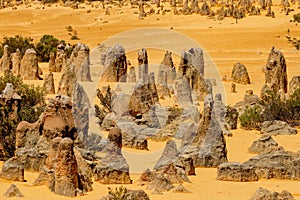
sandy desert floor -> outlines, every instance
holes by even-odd
[[[81,5],[86,8],[76,10],[59,6],[45,7],[45,9],[35,9],[41,5],[33,5],[30,9],[20,5],[14,12],[11,8],[0,10],[0,36],[13,36],[17,34],[30,37],[37,41],[43,34],[51,34],[70,43],[77,41],[71,41],[65,26],[71,26],[78,32],[79,42],[87,44],[91,49],[116,34],[137,28],[154,27],[165,29],[171,29],[195,40],[210,56],[218,68],[220,75],[230,77],[232,66],[239,61],[247,67],[251,81],[250,85],[237,85],[237,93],[230,93],[231,82],[223,82],[226,93],[226,104],[232,105],[242,100],[246,90],[251,89],[258,95],[264,83],[264,76],[262,69],[266,62],[270,50],[273,46],[283,52],[286,58],[289,81],[295,75],[300,75],[300,53],[288,43],[285,37],[288,29],[293,37],[300,38],[300,28],[296,24],[288,22],[292,19],[292,14],[300,12],[298,5],[294,6],[295,11],[287,16],[280,12],[281,7],[275,7],[276,19],[265,17],[264,10],[261,16],[253,16],[242,19],[236,24],[234,19],[227,18],[222,21],[213,20],[200,15],[176,16],[172,14],[147,16],[144,20],[138,20],[138,15],[133,13],[139,9],[130,9],[130,5],[123,8],[111,8],[111,15],[105,15],[105,10],[92,8],[88,5]],[[216,169],[197,168],[195,176],[190,177],[191,183],[184,183],[185,187],[193,192],[189,194],[176,194],[169,191],[163,195],[154,195],[146,190],[152,200],[161,199],[207,199],[211,200],[228,199],[249,199],[259,186],[280,192],[285,189],[289,190],[296,199],[300,199],[300,181],[266,180],[246,183],[224,182],[216,180]],[[232,131],[234,137],[226,137],[229,161],[243,162],[255,155],[246,152],[252,142],[260,137],[260,133],[256,131],[247,131],[240,129]],[[152,167],[161,154],[164,144],[150,141],[149,152],[127,149],[123,149],[123,153],[130,167],[133,171]],[[33,200],[38,199],[57,200],[66,198],[51,193],[45,186],[33,187],[32,183],[38,175],[34,173],[25,172],[26,183],[15,183],[23,193],[27,199]],[[287,150],[296,152],[300,150],[300,134],[292,136],[277,136],[273,138]],[[114,187],[118,185],[105,185],[94,183],[94,191],[76,199],[98,199],[107,193],[107,187]],[[149,62],[159,63],[163,57],[163,52],[149,52]],[[0,196],[6,191],[12,182],[0,179]],[[131,174],[134,184],[125,186],[132,189],[141,188],[137,184],[138,174]],[[128,56],[135,65],[136,52],[132,52]],[[27,81],[27,83],[33,83],[37,85],[42,85],[43,81]],[[55,73],[56,88],[60,77],[60,73]],[[41,68],[47,73],[47,64],[41,63]],[[174,58],[176,66],[178,66],[178,59]],[[88,9],[92,9],[90,13],[86,13]],[[93,130],[98,131],[95,124]],[[9,199],[1,196],[0,199]]]

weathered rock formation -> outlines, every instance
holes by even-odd
[[[20,74],[21,59],[22,59],[21,53],[19,49],[17,49],[16,52],[11,54],[12,66],[12,70],[14,75],[19,76]]]
[[[287,93],[287,83],[288,85],[287,75],[286,62],[284,56],[282,52],[273,48],[272,49],[268,58],[264,72],[265,72],[265,83],[267,87],[276,91],[280,91],[284,93]]]
[[[204,100],[205,96],[209,93],[208,87],[203,77],[204,75],[204,62],[203,53],[202,49],[198,48],[191,48],[191,49],[187,51],[182,53],[181,60],[179,66],[179,73],[188,81],[191,88],[193,92],[196,96],[198,101],[199,100]]]
[[[59,144],[58,151],[57,160],[55,168],[55,174],[54,191],[55,193],[60,195],[73,197],[76,196],[76,190],[78,187],[78,168],[76,160],[73,149],[74,143],[73,145],[73,140],[69,138],[63,138]]]
[[[248,151],[251,153],[253,153],[257,154],[262,153],[273,150],[279,148],[278,145],[278,143],[269,135],[264,135],[259,138],[259,139],[254,141],[251,146],[250,146]]]
[[[129,167],[126,161],[121,153],[122,143],[122,137],[121,130],[118,128],[112,128],[109,133],[108,138],[108,142],[106,146],[105,151],[106,155],[98,161],[96,166],[94,169],[94,180],[104,184],[131,184],[132,180],[130,179],[129,168]]]
[[[280,148],[274,150],[268,151],[251,158],[247,161],[241,164],[231,163],[224,163],[218,167],[218,175],[217,179],[221,180],[238,181],[253,181],[257,180],[261,178],[269,179],[273,178],[277,179],[298,180],[300,179],[300,173],[299,168],[300,162],[298,154],[286,151]],[[237,178],[232,179],[233,175],[234,173],[234,177],[247,177],[243,179]],[[240,170],[242,169],[248,169],[246,170]]]
[[[140,79],[144,79],[144,76],[147,76],[149,72],[148,67],[148,59],[147,50],[143,48],[138,51],[138,78]]]
[[[253,181],[257,181],[258,179],[258,177],[256,173],[255,172],[255,168],[251,166],[246,166],[240,163],[223,163],[218,166],[217,180],[231,181],[244,182]]]
[[[148,60],[147,53],[146,49],[143,49],[138,52],[139,72],[139,79],[135,86],[134,90],[131,96],[129,104],[129,113],[133,116],[135,116],[139,114],[143,114],[149,111],[150,107],[155,104],[159,102],[159,100],[156,86],[155,81],[155,77],[154,73],[152,73],[148,74]]]
[[[191,193],[191,191],[187,189],[181,184],[178,185],[178,186],[173,189],[172,190],[173,193]]]
[[[166,51],[164,58],[160,65],[159,66],[158,76],[157,87],[159,97],[163,98],[166,97],[170,97],[170,91],[168,85],[169,84],[173,84],[174,80],[176,76],[176,72],[175,67],[172,60],[172,56],[171,52]]]
[[[72,114],[72,105],[70,100],[66,97],[57,96],[56,99],[50,99],[48,104],[44,111],[39,118],[35,123],[29,123],[25,121],[21,122],[18,126],[16,130],[16,149],[14,163],[19,164],[23,166],[25,170],[40,171],[47,157],[50,147],[51,140],[56,137],[68,137],[75,141],[76,146],[82,146],[81,142],[78,138]]]
[[[290,97],[296,90],[300,89],[300,76],[294,76],[290,82],[289,83],[289,92],[288,90]]]
[[[186,78],[179,78],[175,80],[175,102],[179,104],[182,107],[187,106],[191,106],[193,103],[191,87],[190,87],[189,83]]]
[[[225,105],[224,105],[222,101],[222,97],[221,94],[216,94],[215,96],[213,108],[213,111],[219,122],[222,129],[224,135],[231,136],[232,136],[232,134],[229,130],[229,126],[226,121],[226,115],[227,109]],[[234,122],[232,123],[236,123],[238,122]],[[236,119],[237,121],[237,118]]]
[[[136,82],[137,79],[136,78],[135,68],[133,67],[131,67],[129,72],[127,76],[127,82]]]
[[[25,181],[24,176],[24,167],[20,164],[15,161],[18,160],[14,157],[12,158],[11,158],[3,164],[2,169],[0,173],[0,178],[12,181],[18,181],[23,182]]]
[[[237,128],[237,124],[239,115],[238,110],[233,107],[227,106],[226,110],[225,119],[226,122],[228,126],[227,126],[229,130],[233,130]]]
[[[130,179],[129,168],[127,163],[123,156],[120,154],[108,154],[103,158],[102,157],[101,162],[98,162],[97,165],[94,170],[94,180],[103,184],[131,184],[132,180]]]
[[[105,52],[106,53],[101,55],[102,63],[104,66],[104,70],[102,74],[101,75],[101,81],[104,82],[126,82],[127,65],[127,61],[126,57],[125,50],[121,45],[115,45],[115,46],[108,48],[109,49]]]
[[[87,45],[78,43],[75,48],[74,48],[72,53],[70,59],[71,64],[75,66],[74,70],[76,75],[77,81],[87,82],[91,81],[90,68],[90,55],[89,57],[90,50],[88,46]]]
[[[72,65],[67,65],[65,70],[63,72],[61,78],[59,82],[59,85],[57,93],[63,95],[69,96],[71,97],[74,91],[74,88],[77,81],[76,79],[76,75],[74,70],[74,66]]]
[[[152,172],[148,169],[142,173],[142,174],[139,180],[140,183],[138,184],[142,185],[146,185],[148,190],[152,190],[159,193],[165,191],[169,191],[174,188],[174,187],[169,179],[163,176],[163,174]]]
[[[284,190],[280,193],[271,191],[260,187],[260,188],[256,190],[256,191],[252,196],[250,199],[251,200],[267,200],[265,199],[272,200],[295,200],[295,199],[289,191],[285,190]]]
[[[43,85],[45,89],[45,92],[48,94],[55,94],[55,90],[54,79],[53,74],[51,71],[49,74],[45,74],[44,77],[44,85]]]
[[[54,52],[50,52],[50,55],[49,58],[50,56],[49,61],[49,72],[56,72],[55,57],[55,53]]]
[[[91,81],[90,69],[89,50],[90,52],[89,47],[84,44],[82,44],[78,43],[76,47],[73,50],[70,59],[69,59],[65,68],[63,71],[63,73],[59,83],[58,94],[69,96],[71,97],[73,94],[76,82],[81,81],[86,82]]]
[[[12,64],[11,57],[9,49],[9,46],[7,45],[5,45],[4,48],[3,56],[1,57],[0,62],[0,72],[3,72],[8,71],[12,69]]]
[[[157,162],[154,167],[154,169],[157,173],[161,173],[171,181],[171,183],[181,183],[185,181],[189,181],[187,175],[194,175],[195,173],[195,169],[193,163],[194,162],[190,159],[189,161],[183,158],[180,158],[179,153],[178,153],[175,141],[171,140],[169,140],[166,144],[164,151],[160,158]]]
[[[38,59],[36,53],[34,49],[27,49],[21,61],[20,68],[20,74],[22,79],[27,80],[41,80],[42,78],[41,79],[42,72],[38,65]]]
[[[197,133],[194,137],[192,142],[190,145],[186,145],[179,150],[181,155],[184,157],[192,158],[193,162],[195,166],[212,167],[217,166],[222,163],[227,161],[227,154],[226,143],[220,123],[217,116],[213,110],[213,101],[211,95],[207,95],[204,102],[204,111],[200,120],[198,129]]]
[[[9,83],[6,83],[6,87],[4,89],[0,94],[0,115],[2,120],[6,118],[11,120],[12,121],[18,121],[19,117],[18,112],[20,110],[21,102],[21,98],[15,91],[13,87],[13,84]],[[9,132],[2,132],[1,134],[3,138],[6,138],[0,141],[0,158],[4,159],[5,158],[10,158],[12,155],[13,157],[12,146],[15,143],[13,135],[10,135],[8,138],[8,133],[13,134]]]
[[[289,125],[285,122],[284,121],[280,121],[274,120],[276,121],[266,121],[261,124],[261,132],[265,134],[272,135],[292,135],[297,134],[297,129],[294,128]]]
[[[125,188],[124,194],[122,194],[121,198],[125,200],[150,200],[149,195],[148,197],[147,193],[142,190],[128,190]],[[101,198],[100,200],[115,200],[115,197],[113,195],[109,194],[108,195]]]
[[[54,63],[55,63],[55,67],[53,72],[60,72],[64,71],[66,66],[67,58],[65,51],[65,46],[61,44],[60,43],[57,47],[56,55]]]
[[[76,83],[73,95],[73,102],[72,113],[74,117],[76,130],[77,130],[78,136],[83,143],[86,144],[88,135],[89,125],[89,114],[90,104],[88,96],[85,91],[83,87],[78,83]]]
[[[163,59],[160,65],[159,66],[158,79],[158,83],[161,83],[166,82],[167,84],[171,84],[173,83],[176,76],[176,71],[172,58],[172,53],[167,51],[165,54]]]
[[[65,138],[57,137],[52,140],[51,145],[48,156],[42,169],[38,177],[35,181],[34,185],[41,185],[46,184],[49,190],[57,194],[65,196],[74,197],[80,195],[84,192],[92,191],[92,171],[85,160],[81,156],[80,152],[74,148],[74,144],[73,140],[67,137]]]
[[[241,84],[250,84],[250,79],[248,74],[247,69],[244,65],[238,62],[238,63],[235,64],[232,70],[231,78],[233,82]]]
[[[7,191],[3,194],[3,196],[8,197],[25,197],[15,184],[11,184],[11,185]]]

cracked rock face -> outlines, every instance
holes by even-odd
[[[115,45],[115,46],[108,48],[108,49],[105,54],[102,54],[102,63],[104,66],[104,70],[102,74],[101,75],[101,81],[106,82],[126,82],[127,66],[127,60],[125,52],[125,49],[120,45]],[[133,76],[129,78],[133,79]]]
[[[38,63],[38,59],[36,53],[34,49],[27,49],[21,61],[20,74],[22,79],[27,80],[41,80],[42,70],[39,68]]]
[[[232,70],[231,79],[233,82],[241,84],[250,84],[250,79],[248,74],[247,69],[244,65],[238,62],[238,63],[235,64]]]
[[[287,93],[287,87],[288,83],[287,78],[287,69],[286,62],[284,56],[282,52],[273,48],[272,48],[267,61],[265,69],[265,84],[267,87],[276,91],[282,91],[283,93]]]

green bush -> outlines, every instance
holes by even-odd
[[[249,130],[260,130],[261,126],[261,124],[264,120],[262,116],[262,110],[260,106],[256,105],[256,106],[250,108],[246,108],[243,114],[239,117],[240,123],[242,128]]]
[[[299,88],[290,96],[286,104],[287,108],[289,112],[288,113],[288,120],[290,123],[294,123],[299,124],[300,116],[300,88]]]
[[[62,44],[65,46],[66,44],[64,40],[60,40],[51,35],[43,35],[39,42],[37,43],[35,48],[36,48],[38,58],[40,62],[48,62],[50,58],[50,54],[51,52],[56,53],[57,46],[60,44]]]
[[[3,54],[4,45],[8,45],[11,53],[16,52],[17,49],[19,49],[21,53],[22,57],[25,54],[26,50],[30,48],[34,48],[34,46],[33,39],[29,37],[23,37],[19,35],[17,35],[13,37],[9,37],[5,36],[3,39],[3,42],[1,43],[0,56],[1,58]]]
[[[260,103],[264,108],[263,116],[264,120],[265,121],[280,120],[285,121],[287,120],[289,116],[289,112],[287,108],[287,102],[283,100],[282,100],[281,96],[277,91],[273,90],[268,90],[270,91],[267,91],[260,102]]]
[[[111,189],[109,186],[108,191],[108,193],[110,197],[111,200],[123,200],[125,199],[125,195],[127,192],[127,188],[122,186],[119,187],[114,189]]]
[[[16,92],[22,97],[18,105],[13,105],[14,101],[5,101],[1,100],[0,103],[0,147],[2,146],[5,152],[1,152],[0,159],[3,159],[11,157],[14,155],[15,147],[15,131],[18,123],[22,121],[35,122],[43,111],[45,107],[44,95],[45,95],[44,89],[40,87],[35,87],[31,85],[24,84],[21,79],[12,75],[7,75],[3,77],[0,77],[0,91],[4,90],[6,86],[6,83],[12,83]],[[17,109],[12,110],[12,109],[17,107]]]
[[[293,125],[299,125],[300,121],[300,88],[298,88],[287,100],[283,100],[278,92],[272,90],[267,92],[257,106],[250,108],[246,108],[245,112],[240,116],[240,122],[242,127],[246,129],[253,129],[260,130],[260,124],[265,121],[281,120]]]

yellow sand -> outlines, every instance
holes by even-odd
[[[204,16],[195,15],[187,16],[175,16],[169,13],[165,15],[151,15],[139,21],[138,15],[133,13],[137,9],[130,9],[130,6],[125,6],[120,14],[120,8],[111,8],[111,15],[105,15],[105,9],[98,9],[82,4],[85,8],[76,10],[59,6],[45,7],[45,9],[35,9],[40,5],[35,5],[31,8],[19,7],[14,11],[10,8],[0,10],[0,36],[12,36],[19,34],[33,38],[36,42],[43,34],[51,34],[73,44],[65,27],[70,25],[76,30],[81,43],[86,43],[92,49],[113,35],[130,29],[148,27],[156,27],[175,30],[190,37],[199,43],[209,54],[218,67],[222,77],[225,76],[230,77],[232,67],[236,62],[240,62],[246,66],[250,75],[251,85],[237,85],[237,93],[230,93],[231,82],[223,82],[227,93],[227,104],[232,105],[242,99],[246,89],[253,89],[255,94],[259,94],[261,88],[264,83],[264,76],[261,70],[266,62],[270,49],[274,46],[284,53],[288,68],[288,79],[295,75],[300,75],[300,53],[288,44],[285,38],[288,28],[294,37],[300,37],[300,30],[298,26],[289,22],[293,13],[287,16],[280,12],[280,7],[274,7],[276,15],[275,19],[264,17],[265,11],[259,16],[248,17],[240,20],[235,25],[235,19],[226,19],[222,21],[212,20]],[[185,187],[193,192],[189,194],[176,194],[168,192],[163,195],[152,195],[150,191],[146,190],[151,199],[174,199],[231,199],[249,199],[258,187],[265,187],[271,190],[280,191],[286,189],[290,191],[296,199],[300,199],[300,182],[296,181],[268,180],[261,180],[257,182],[242,183],[216,181],[216,169],[206,169],[200,168],[196,170],[197,175],[190,177],[191,183],[184,183]],[[226,139],[227,143],[229,161],[243,162],[253,156],[246,151],[254,140],[258,139],[261,135],[256,131],[247,131],[239,129],[232,132],[234,136]],[[132,171],[153,167],[165,144],[149,141],[149,152],[129,149],[123,149],[123,153]],[[57,200],[66,198],[51,193],[45,186],[33,187],[31,185],[38,174],[25,172],[26,183],[15,183],[29,200],[42,199]],[[273,138],[287,150],[295,152],[299,150],[300,135],[293,136],[278,136]],[[119,185],[102,185],[98,183],[93,184],[94,191],[76,199],[98,199],[107,193],[107,187],[115,187]],[[155,63],[160,63],[163,57],[163,52],[149,51],[149,61]],[[146,189],[137,185],[138,174],[131,174],[134,184],[125,186],[131,189]],[[0,180],[0,196],[6,191],[12,182]],[[127,55],[136,67],[136,51]],[[56,90],[60,74],[54,73]],[[33,84],[42,85],[44,81],[25,81]],[[47,64],[40,64],[43,70],[47,74]],[[95,132],[99,131],[95,124],[91,129]],[[178,66],[178,58],[174,58],[174,63]],[[295,5],[295,14],[300,11]],[[166,100],[162,104],[167,104],[172,101]],[[89,94],[93,92],[93,87],[91,86]],[[87,9],[91,9],[91,13],[87,13]],[[0,199],[9,199],[2,197]]]

